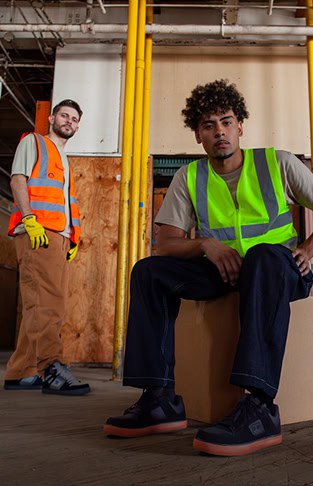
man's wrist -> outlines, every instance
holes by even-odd
[[[28,213],[23,216],[22,217],[22,221],[25,219],[29,219],[33,217],[37,218],[36,217],[33,213]]]

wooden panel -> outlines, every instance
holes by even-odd
[[[118,226],[119,184],[117,177],[120,172],[120,160],[116,158],[89,158],[79,157],[71,159],[76,185],[77,196],[81,214],[82,236],[77,257],[70,265],[69,300],[66,318],[61,333],[64,345],[64,354],[66,359],[72,362],[112,362],[112,343],[113,339],[115,284]]]
[[[116,272],[118,240],[119,194],[120,184],[118,176],[120,175],[120,158],[76,157],[70,158],[73,169],[76,186],[77,196],[81,214],[82,236],[77,257],[70,265],[69,299],[65,322],[62,328],[61,334],[64,345],[64,356],[67,361],[86,363],[112,363],[115,302]],[[149,217],[147,223],[147,244],[150,248],[151,232],[151,196],[147,206]],[[151,195],[151,180],[147,191]]]

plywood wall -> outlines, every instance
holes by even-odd
[[[65,322],[62,328],[61,334],[64,345],[65,359],[71,362],[90,363],[108,363],[112,362],[114,323],[116,272],[118,240],[120,158],[84,157],[72,157],[70,161],[73,168],[76,185],[77,196],[82,218],[82,237],[77,258],[70,264],[69,298]],[[151,230],[151,216],[149,216],[148,233],[148,244],[150,244]],[[151,211],[151,201],[149,201],[148,215]],[[148,193],[151,194],[151,181]]]

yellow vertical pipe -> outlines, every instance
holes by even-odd
[[[133,160],[131,194],[130,224],[129,259],[129,274],[138,259],[138,231],[139,209],[140,182],[141,156],[142,130],[143,102],[144,75],[145,67],[145,34],[146,12],[146,0],[139,0],[138,25],[137,47],[136,64],[135,97],[134,137]]]
[[[141,175],[140,192],[139,215],[138,248],[138,259],[142,259],[147,255],[146,240],[147,218],[147,199],[148,177],[148,165],[149,143],[150,115],[151,80],[152,50],[152,35],[146,35],[145,46],[145,66],[144,87],[143,110],[142,144],[141,151]],[[153,21],[153,7],[149,6],[147,9],[147,24],[151,25]]]
[[[308,73],[309,97],[310,121],[310,130],[311,152],[311,166],[313,170],[313,37],[307,37],[307,51]],[[306,4],[308,8],[307,13],[307,26],[313,26],[313,0],[307,0]]]
[[[126,323],[127,312],[128,272],[128,254],[127,250],[129,237],[129,209],[130,187],[133,143],[134,96],[135,88],[136,45],[137,41],[138,0],[129,0],[126,62],[125,94],[124,105],[124,116],[122,149],[121,176],[118,239],[117,275],[115,309],[114,346],[113,352],[112,375],[112,380],[119,380],[122,376],[123,355],[124,347],[124,334]]]

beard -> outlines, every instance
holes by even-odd
[[[216,160],[220,160],[221,161],[226,160],[232,156],[234,152],[230,152],[230,153],[221,154],[217,154],[215,157]]]
[[[71,138],[75,133],[76,132],[72,129],[66,130],[67,125],[57,125],[55,122],[52,127],[53,132],[60,137],[67,140]]]

